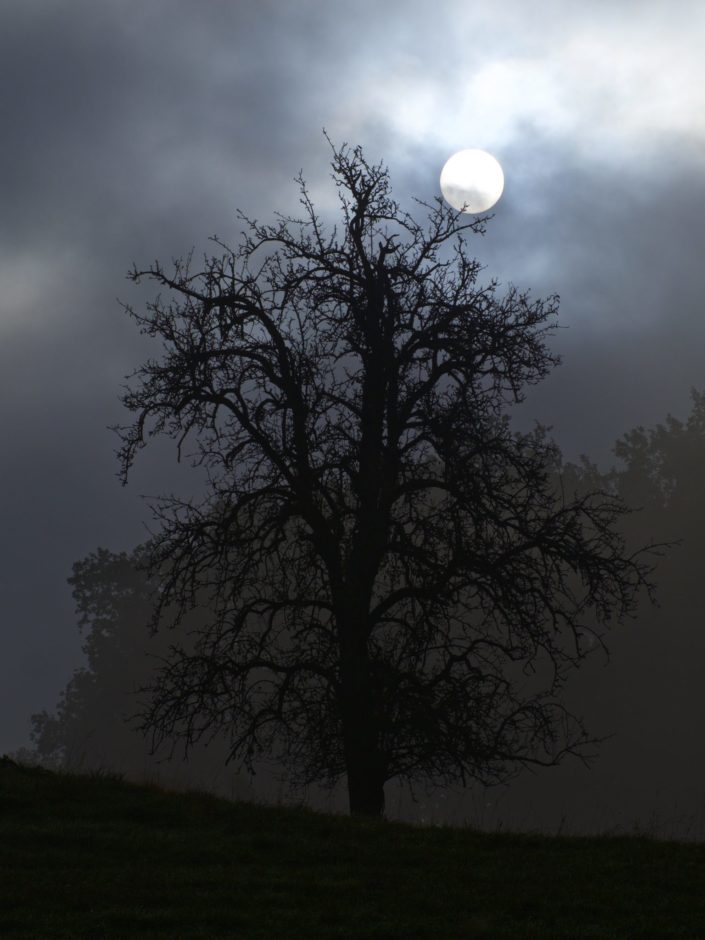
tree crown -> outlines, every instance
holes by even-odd
[[[559,361],[546,344],[559,299],[536,300],[512,287],[500,298],[496,281],[479,287],[480,265],[467,254],[466,235],[483,233],[486,220],[463,217],[437,199],[421,225],[392,200],[386,167],[368,163],[360,148],[333,149],[333,173],[342,213],[341,229],[326,233],[300,177],[302,216],[264,225],[249,220],[238,250],[226,248],[194,272],[190,256],[167,273],[158,262],[129,276],[156,280],[174,299],[150,303],[145,315],[128,310],[145,332],[162,340],[165,355],[144,365],[123,400],[137,420],[122,431],[122,479],[149,434],[196,441],[195,462],[208,468],[209,493],[200,504],[165,498],[155,510],[162,529],[154,542],[154,563],[168,569],[162,601],[186,609],[205,595],[212,615],[195,654],[179,650],[162,675],[147,722],[191,740],[211,726],[231,728],[233,756],[280,746],[303,780],[361,776],[502,779],[516,763],[553,763],[586,741],[585,731],[559,702],[565,672],[585,655],[584,632],[633,610],[638,589],[647,584],[648,566],[626,550],[616,525],[626,508],[613,493],[566,494],[560,487],[560,454],[541,428],[524,435],[509,428],[508,408]]]

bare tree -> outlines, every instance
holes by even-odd
[[[546,347],[558,299],[534,300],[512,287],[500,299],[496,282],[478,287],[479,263],[468,256],[465,238],[483,233],[486,220],[458,214],[441,201],[419,204],[423,225],[391,197],[387,170],[346,145],[333,151],[332,169],[342,211],[340,230],[325,231],[300,176],[302,219],[281,217],[271,226],[249,221],[236,251],[214,238],[220,252],[194,271],[192,258],[129,273],[134,282],[148,276],[170,293],[139,314],[126,307],[144,332],[162,341],[164,355],[138,369],[122,400],[137,418],[120,432],[122,480],[149,435],[163,434],[196,447],[190,458],[208,471],[208,487],[202,502],[162,499],[157,504],[153,564],[166,574],[154,628],[170,603],[184,613],[205,596],[210,616],[191,652],[175,646],[158,674],[142,719],[157,745],[165,739],[183,740],[187,748],[202,736],[228,731],[231,757],[249,763],[257,754],[273,753],[290,768],[293,783],[347,781],[351,813],[382,814],[388,779],[499,782],[529,763],[555,764],[567,753],[583,753],[589,739],[580,722],[562,706],[560,693],[567,671],[585,655],[584,633],[631,612],[651,569],[627,550],[615,524],[626,508],[613,494],[560,492],[560,454],[540,428],[526,435],[511,431],[507,411],[559,361]]]

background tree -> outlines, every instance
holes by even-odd
[[[174,640],[190,649],[192,644],[190,633],[199,629],[198,610],[185,619],[175,633],[161,632],[150,634],[149,627],[161,582],[158,572],[147,573],[145,563],[150,547],[142,544],[129,553],[116,553],[100,548],[74,564],[70,579],[87,663],[74,671],[51,714],[45,710],[32,716],[32,750],[25,749],[17,755],[23,761],[72,770],[115,770],[132,779],[158,778],[172,785],[211,786],[222,776],[227,751],[222,740],[209,749],[193,748],[187,761],[168,761],[149,753],[147,743],[131,719],[139,703],[139,690],[150,682],[157,664],[166,656]],[[238,790],[249,791],[248,781],[230,779],[229,794],[236,783]]]
[[[564,699],[570,710],[582,715],[592,730],[609,738],[600,749],[600,759],[586,774],[581,766],[568,764],[555,773],[529,775],[497,797],[497,811],[508,828],[526,823],[526,807],[531,806],[531,825],[553,832],[565,823],[571,831],[604,832],[606,827],[641,828],[665,838],[704,838],[705,828],[702,795],[705,784],[705,741],[702,734],[703,695],[702,664],[705,653],[705,602],[701,585],[705,558],[705,490],[702,485],[705,462],[705,395],[693,390],[691,412],[683,421],[670,416],[653,426],[633,428],[614,444],[618,465],[603,475],[587,462],[581,467],[564,467],[564,485],[586,492],[598,486],[617,494],[637,511],[624,515],[618,526],[629,544],[676,542],[657,562],[658,604],[641,603],[634,619],[610,637],[609,658],[599,653],[571,678],[564,691]]]
[[[82,648],[86,658],[86,665],[76,670],[61,695],[53,715],[43,711],[32,716],[32,738],[37,758],[44,763],[69,768],[119,766],[128,772],[141,758],[144,747],[136,747],[134,732],[130,732],[126,719],[135,706],[129,696],[148,681],[151,664],[145,653],[154,601],[155,584],[139,564],[145,550],[116,554],[101,548],[74,564],[71,584],[79,618],[78,626],[84,638]]]
[[[326,233],[301,179],[302,219],[281,218],[274,226],[250,222],[236,251],[216,241],[222,251],[194,272],[190,256],[168,272],[159,264],[130,273],[134,282],[149,276],[171,294],[168,303],[157,298],[142,315],[127,308],[144,332],[163,341],[163,355],[140,368],[122,400],[137,420],[120,430],[123,481],[148,435],[163,434],[195,444],[191,459],[208,470],[208,492],[201,502],[164,498],[154,508],[161,528],[153,543],[152,565],[168,569],[153,623],[164,623],[168,604],[176,608],[173,624],[205,596],[208,616],[192,651],[176,647],[155,681],[143,721],[159,740],[177,735],[189,746],[206,734],[228,730],[230,756],[247,761],[267,750],[290,766],[293,782],[334,782],[346,775],[352,813],[380,814],[384,805],[384,782],[392,778],[499,782],[527,763],[554,764],[567,752],[582,753],[588,734],[560,700],[566,672],[585,656],[585,633],[631,612],[649,571],[639,557],[628,552],[615,524],[627,509],[612,493],[570,494],[553,485],[560,454],[541,429],[525,435],[511,430],[507,411],[558,362],[545,345],[558,300],[533,300],[513,287],[500,299],[496,282],[478,287],[479,263],[467,255],[465,236],[484,232],[484,220],[459,215],[437,199],[422,226],[391,198],[387,170],[345,146],[333,152],[333,174],[343,212],[340,232]]]
[[[705,780],[705,740],[702,733],[703,698],[702,664],[705,653],[705,602],[702,585],[705,556],[705,395],[693,389],[691,411],[683,421],[671,416],[649,428],[637,427],[617,441],[614,451],[621,464],[609,482],[629,505],[642,509],[624,518],[623,533],[632,542],[657,539],[677,543],[658,563],[658,606],[641,608],[635,625],[629,624],[610,645],[611,661],[603,682],[601,723],[615,733],[613,765],[618,767],[617,777],[624,776],[630,764],[644,767],[644,781],[632,796],[633,806],[660,816],[662,820],[673,819],[687,810],[693,827],[705,832],[702,797]]]

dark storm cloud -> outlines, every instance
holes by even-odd
[[[4,699],[0,752],[25,744],[29,712],[52,705],[80,656],[67,578],[73,562],[99,546],[128,550],[144,537],[148,513],[138,494],[192,486],[192,475],[175,467],[168,446],[144,455],[127,490],[119,487],[108,424],[125,419],[116,400],[123,377],[143,360],[148,349],[119,308],[115,297],[137,304],[150,293],[123,280],[129,265],[208,249],[208,234],[237,240],[236,207],[267,222],[276,210],[297,209],[296,173],[302,169],[325,215],[331,208],[324,125],[336,141],[362,142],[371,158],[387,160],[398,199],[435,197],[440,166],[454,147],[486,146],[503,160],[507,189],[477,253],[500,280],[562,296],[562,325],[555,341],[565,363],[528,401],[519,418],[551,423],[569,458],[584,451],[605,461],[615,437],[636,423],[655,424],[669,409],[684,414],[690,385],[705,386],[702,248],[705,241],[702,107],[697,107],[701,76],[690,75],[703,19],[695,3],[682,5],[688,34],[674,32],[657,3],[538,4],[538,9],[510,0],[486,8],[458,2],[387,4],[268,0],[237,2],[13,2],[0,12],[0,74],[4,139],[0,154],[0,418],[2,428],[3,628],[0,685]],[[669,72],[653,69],[665,49],[671,55]]]

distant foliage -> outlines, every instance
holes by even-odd
[[[129,554],[115,554],[99,548],[95,553],[74,564],[71,584],[79,618],[79,628],[84,634],[83,650],[87,659],[86,666],[76,670],[61,696],[54,714],[50,715],[45,711],[34,715],[32,740],[38,757],[46,764],[74,768],[95,768],[102,765],[131,767],[142,762],[145,749],[140,736],[128,727],[125,719],[138,708],[134,695],[138,687],[146,683],[154,668],[154,662],[144,654],[149,644],[148,626],[154,607],[154,587],[147,575],[137,567],[144,549]]]

